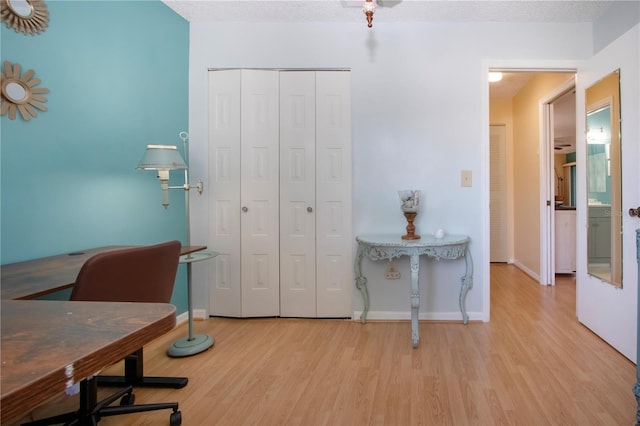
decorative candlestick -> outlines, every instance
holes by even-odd
[[[398,192],[401,203],[401,208],[408,223],[406,228],[407,234],[400,237],[405,240],[416,240],[421,238],[420,235],[415,235],[415,227],[413,223],[418,211],[420,196],[420,190],[402,190]]]

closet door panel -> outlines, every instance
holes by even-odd
[[[210,288],[210,311],[211,315],[232,316],[239,316],[241,312],[240,271],[240,200],[240,70],[235,70],[209,72],[209,147],[210,187],[208,191],[210,203],[209,248],[219,253],[217,257],[208,262],[212,284]]]
[[[316,73],[316,198],[317,208],[316,235],[317,265],[317,317],[351,317],[351,296],[353,283],[351,254],[352,250],[351,225],[351,126],[350,73],[341,71],[324,71]]]
[[[242,317],[271,316],[279,315],[279,184],[279,80],[277,71],[251,70],[242,70],[241,113],[242,118],[241,123],[240,202],[241,206],[239,210],[241,235],[240,242],[241,247]]]
[[[316,317],[316,268],[315,235],[316,229],[315,175],[316,171],[315,162],[315,71],[282,71],[280,75],[280,206],[281,223],[280,244],[280,279],[281,317]]]

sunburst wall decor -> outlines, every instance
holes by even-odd
[[[6,23],[7,28],[26,34],[34,35],[42,32],[47,28],[49,19],[48,8],[43,0],[0,0],[0,12],[1,20]]]
[[[7,114],[12,121],[16,118],[16,111],[18,111],[24,120],[28,121],[33,117],[37,116],[36,108],[42,111],[48,110],[43,103],[48,101],[42,94],[50,92],[46,87],[35,87],[40,84],[41,80],[37,78],[33,78],[35,72],[30,69],[21,75],[21,65],[17,63],[12,65],[9,61],[4,61],[3,66],[3,70],[0,74],[1,100],[0,111],[0,116]]]

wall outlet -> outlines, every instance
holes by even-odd
[[[385,278],[391,280],[395,280],[400,278],[400,273],[397,269],[395,262],[391,263],[390,263],[385,274]]]

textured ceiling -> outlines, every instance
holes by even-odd
[[[377,0],[378,7],[374,17],[374,25],[393,22],[561,22],[567,23],[592,22],[598,19],[611,4],[614,0],[601,1],[589,0],[576,1],[566,0],[549,1],[537,0],[513,0],[509,1],[491,0],[462,1],[456,0]],[[306,22],[337,22],[344,23],[365,21],[361,9],[363,1],[346,0],[162,0],[170,7],[190,22],[275,22],[283,23]]]

